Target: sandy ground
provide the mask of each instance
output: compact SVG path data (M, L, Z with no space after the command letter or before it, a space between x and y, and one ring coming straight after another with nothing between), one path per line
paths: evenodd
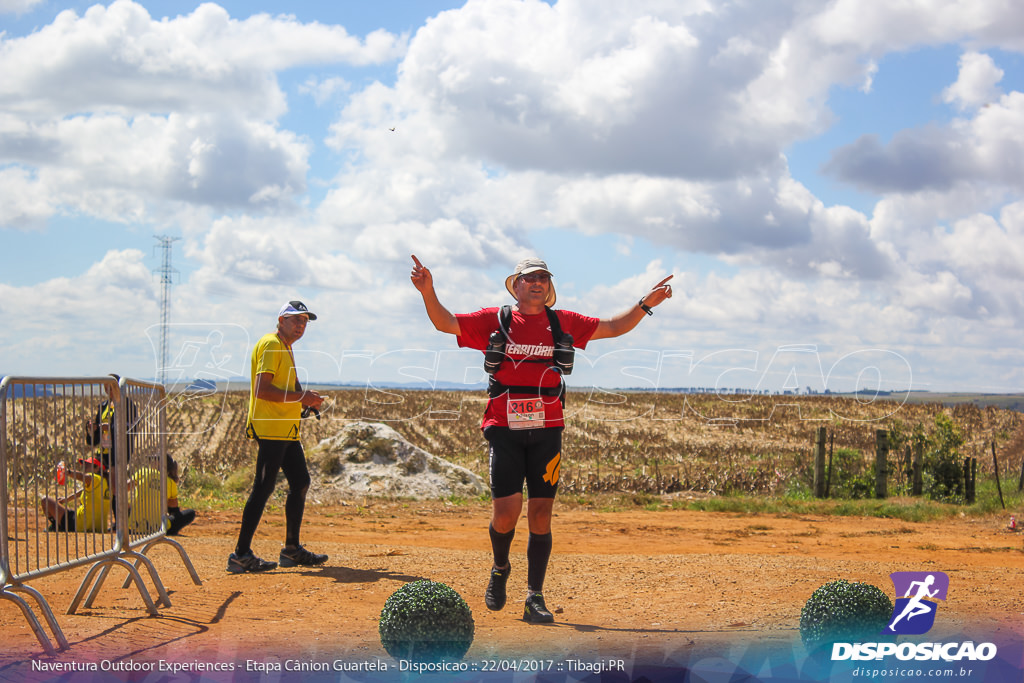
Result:
M754 643L799 649L799 610L816 587L835 578L873 583L893 598L890 572L937 570L950 575L950 592L928 637L957 636L1024 644L1024 535L1007 530L1008 516L925 523L869 518L756 515L663 510L614 512L556 507L553 556L545 589L548 606L557 614L554 625L528 625L520 619L525 590L525 519L514 541L509 603L501 613L488 612L482 599L489 566L486 504L453 505L440 502L380 502L365 506L309 507L302 539L309 548L331 555L324 567L280 569L261 575L231 575L224 570L239 522L237 513L204 514L178 538L203 582L195 586L177 553L166 544L150 551L172 603L150 617L136 588L121 589L126 571L114 569L92 605L65 614L87 571L83 567L30 582L50 603L71 648L54 656L45 655L22 613L10 601L0 601L0 681L62 680L52 666L104 661L106 667L149 667L158 662L235 666L234 675L196 676L208 680L289 680L275 669L290 660L315 669L335 660L397 664L381 647L376 623L386 598L404 583L422 578L445 582L466 598L475 618L475 639L465 661L481 666L507 667L521 659L555 662L557 672L611 662L691 662L731 656ZM266 559L276 559L283 537L283 511L271 508L264 517L253 548ZM143 672L82 680L165 680L160 673ZM364 680L363 674L331 674L331 680ZM508 680L529 680L525 671ZM390 680L366 673L366 680Z

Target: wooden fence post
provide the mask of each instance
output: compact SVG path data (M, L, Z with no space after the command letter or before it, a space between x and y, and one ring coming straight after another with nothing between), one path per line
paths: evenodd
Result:
M818 498L825 498L825 446L827 430L825 427L819 427L816 431L814 445L814 495Z
M971 496L972 504L976 499L976 482L978 467L978 459L975 457L971 457Z
M923 457L924 445L922 441L918 441L914 444L913 459L913 473L912 496L921 496L923 493Z
M825 497L831 497L830 488L833 471L833 460L834 448L835 430L828 434L828 456L827 473L825 485Z
M997 489L1002 509L1005 510L1006 508L1001 489L999 466L996 453L996 445L993 439L991 446Z
M901 490L905 493L910 487L913 475L912 452L911 446L907 444L904 449L902 461L900 486L901 484Z
M965 500L969 503L970 501L970 456L964 456L961 468L960 475L963 482L963 492Z
M887 434L887 430L876 430L876 498L881 499L887 498L888 454L889 448Z
M978 458L964 458L964 501L969 505L973 505L976 497L976 492L974 482L978 475Z

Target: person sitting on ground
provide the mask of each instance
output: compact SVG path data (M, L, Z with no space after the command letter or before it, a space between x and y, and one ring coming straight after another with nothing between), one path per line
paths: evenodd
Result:
M177 462L168 454L167 463L168 480L167 484L169 524L166 533L170 536L177 536L181 529L193 522L197 512L193 509L180 510L178 496L179 470Z
M119 401L115 400L117 393L117 384L105 383L106 399L98 406L95 417L86 422L86 444L96 447L95 454L102 464L107 474L110 491L112 517L116 517L117 509L116 495L117 489L117 470L116 464L117 454L116 422L115 413ZM127 435L127 450L123 457L127 463L130 459L134 449L139 419L138 405L130 399L125 402L127 409L126 419ZM109 373L115 383L120 382L120 377L115 373Z
M172 456L166 455L167 475L167 497L165 501L162 497L161 473L153 467L139 467L133 474L130 482L131 502L129 513L129 529L132 533L147 534L164 529L168 535L174 535L194 520L196 514L194 510L180 510L178 499L178 466ZM163 517L166 509L167 520Z
M106 532L111 510L111 493L107 470L98 458L79 458L80 468L68 470L66 474L82 483L82 488L72 494L62 498L46 497L41 501L44 513L49 522L48 530L73 532L80 531Z

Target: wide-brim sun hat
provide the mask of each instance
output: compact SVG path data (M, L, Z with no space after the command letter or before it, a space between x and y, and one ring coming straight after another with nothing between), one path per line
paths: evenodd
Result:
M540 271L546 272L552 278L549 284L549 292L544 304L549 307L553 306L556 300L556 293L553 278L554 276L548 268L546 262L538 258L527 258L520 261L517 265L513 274L507 277L505 283L506 288L515 299L514 282L519 276Z

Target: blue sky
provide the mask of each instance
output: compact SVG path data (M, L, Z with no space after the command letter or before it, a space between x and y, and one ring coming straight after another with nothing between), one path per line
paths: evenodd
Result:
M384 382L412 376L458 382L479 379L479 358L432 329L408 277L413 252L431 269L442 301L456 313L508 302L502 282L520 257L539 254L554 271L560 306L605 318L626 309L663 277L674 273L675 295L629 335L588 347L573 382L607 385L849 389L861 382L883 388L1007 392L1024 390L1020 344L1024 294L1024 82L1024 11L997 1L889 3L519 1L455 2L118 2L103 4L0 0L0 344L0 374L156 376L160 289L155 235L174 235L170 377L247 375L247 350L288 299L300 298L321 316L300 343L309 380Z

